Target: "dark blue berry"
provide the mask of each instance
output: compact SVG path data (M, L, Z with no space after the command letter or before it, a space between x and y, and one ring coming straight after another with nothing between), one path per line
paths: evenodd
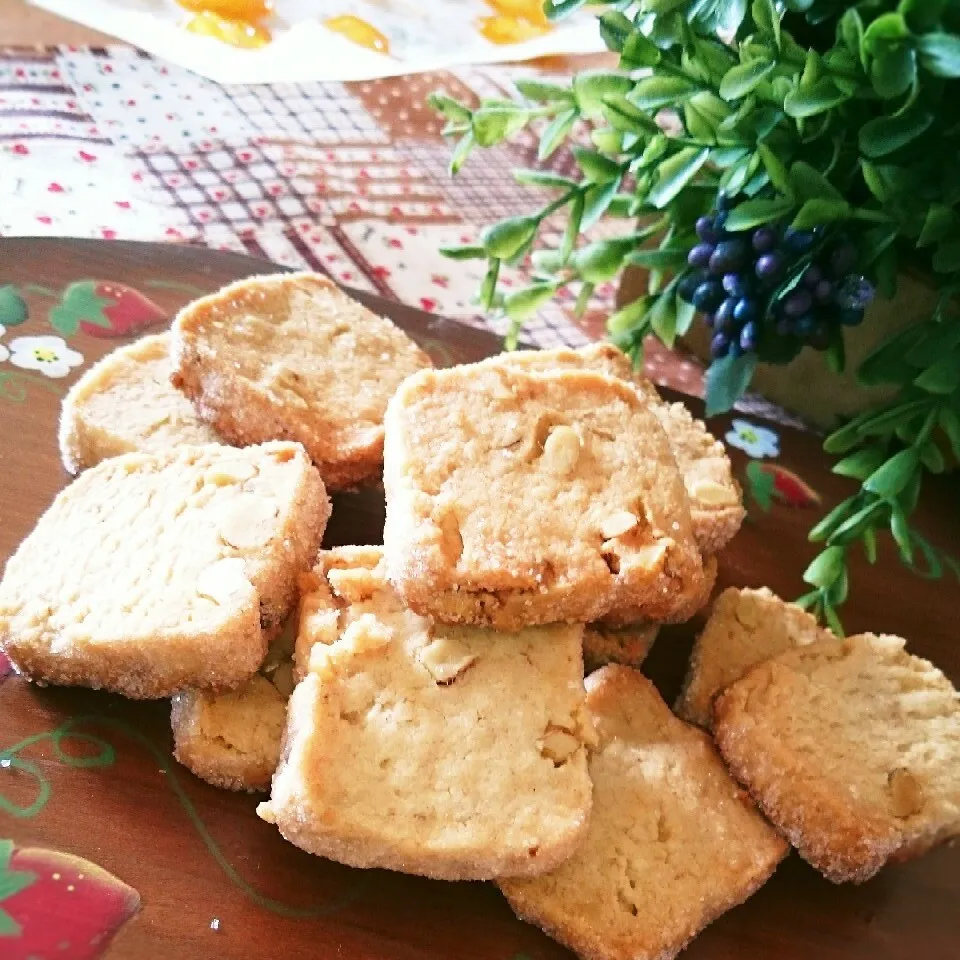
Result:
M755 271L758 277L762 280L770 280L775 278L779 273L782 268L783 260L780 254L776 252L773 252L762 255L756 262Z
M722 332L730 332L733 326L734 310L736 300L732 298L726 298L720 305L715 312L716 329Z
M729 352L730 346L730 341L723 333L718 333L711 339L711 355L716 359L722 358Z
M806 270L803 275L803 282L809 289L815 289L824 277L821 268L815 264L811 264Z
M857 326L864 320L864 310L860 309L851 309L847 308L840 311L839 316L840 323L845 326Z
M748 298L741 298L736 303L733 310L733 315L739 326L747 324L756 319L758 314L756 302Z
M723 293L722 288L719 282L715 280L708 280L700 284L696 289L693 295L692 302L698 309L704 312L710 312L716 309L720 304L723 299Z
M714 218L715 229L718 234L718 239L722 239L726 234L724 228L729 214L725 211L721 211L716 214Z
M714 252L714 245L709 243L700 243L693 247L690 251L687 259L690 266L703 268L707 267Z
M728 273L723 278L722 282L723 288L730 296L738 298L749 295L752 291L752 285L749 278L743 274L739 273Z
M834 290L832 282L825 279L818 283L814 291L814 297L818 303L824 304L829 302L833 299Z
M744 240L740 238L736 238L719 242L709 259L709 268L711 273L715 275L721 275L735 272L745 265L747 257L747 246Z
M797 254L801 254L807 252L813 245L815 241L814 233L810 231L797 230L788 227L784 234L784 239L785 245L790 252Z
M746 324L741 331L739 341L741 349L745 352L756 350L758 329L756 323L751 321Z
M688 303L692 303L692 299L695 291L699 285L703 282L704 276L698 271L694 270L689 272L683 276L678 285L678 293L680 297Z
M720 239L720 234L715 223L714 217L708 216L701 216L696 222L696 231L697 235L701 241L714 244Z
M873 287L864 277L857 275L849 275L842 283L836 293L836 302L844 308L864 310L872 301L876 292Z
M730 206L730 199L725 192L719 192L716 199L716 209L721 212L726 212Z
M802 339L808 338L813 332L816 326L816 318L811 314L806 314L795 321L793 325L794 332Z
M754 250L760 254L768 253L774 249L778 240L777 232L773 228L767 227L760 227L754 233L752 239L752 245Z
M830 256L830 267L834 277L838 278L843 277L856 265L857 259L857 253L856 249L852 244L844 243L833 250Z
M783 306L783 310L786 315L792 317L797 317L801 316L809 311L812 305L812 298L810 292L805 289L795 289L785 300Z

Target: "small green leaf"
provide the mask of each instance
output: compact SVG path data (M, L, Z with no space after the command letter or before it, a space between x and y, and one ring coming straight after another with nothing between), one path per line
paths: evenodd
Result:
M471 116L470 109L451 97L440 91L435 91L428 96L428 104L435 110L450 120L469 123Z
M780 198L772 200L751 200L741 203L729 213L725 226L728 231L743 231L762 224L778 220L792 211L794 204L792 200L785 198Z
M640 297L623 306L607 319L607 331L612 336L619 336L627 333L645 319L650 309L650 297Z
M808 540L815 542L826 540L854 511L857 506L858 498L853 497L841 502L819 521L808 533Z
M800 119L818 115L832 109L850 98L850 94L842 90L832 78L824 77L808 88L794 90L784 98L784 109L788 115L796 119Z
M636 30L632 21L621 12L614 10L609 10L599 17L599 28L601 36L608 50L619 53L622 51L627 40Z
M631 70L655 66L661 60L661 53L654 42L636 29L627 39L621 52L621 67Z
M758 361L756 353L748 353L736 358L729 356L713 361L707 371L705 376L706 396L706 413L708 417L731 410L745 392L751 380Z
M676 299L673 288L668 287L654 302L649 314L650 325L653 331L657 336L668 348L672 348L675 339L677 322Z
M871 522L876 514L884 508L884 500L875 500L860 509L838 526L830 535L827 542L831 545L846 545L859 538L864 530Z
M573 14L585 4L589 0L544 0L543 6L543 10L545 14L551 21L560 20Z
M620 179L619 178L604 184L595 184L587 189L583 198L582 220L580 224L580 232L585 232L597 223L607 210L620 185Z
M877 542L875 529L871 526L866 528L863 532L862 539L865 556L868 562L872 565L876 563L877 557Z
M932 264L935 271L943 273L952 273L960 268L960 238L948 238L939 244L932 259Z
M749 490L752 498L764 512L769 512L772 505L775 487L775 480L772 474L765 470L760 462L755 460L749 460L745 471Z
M896 454L870 475L863 485L865 490L887 500L895 498L906 486L917 469L919 458L917 450L911 447Z
M676 106L689 96L696 92L698 88L693 82L683 77L667 76L654 76L642 80L635 86L629 98L632 103L641 109L656 110L665 106Z
M841 18L839 26L841 36L850 53L859 59L862 66L866 67L866 52L864 48L864 29L862 19L856 7L850 7Z
M597 152L578 146L574 146L571 151L588 181L595 183L607 183L618 179L621 175L621 168L616 162Z
M845 635L844 628L834 607L825 604L823 607L823 616L827 626L838 638L842 639Z
M915 385L926 392L939 395L948 395L954 392L960 385L960 357L956 354L948 354L926 368L914 381Z
M775 61L758 59L732 67L724 76L719 88L720 96L727 101L740 99L748 95L772 72L776 65Z
M475 139L472 131L468 131L464 135L458 142L452 151L449 168L450 174L455 176L459 171L469 155L475 143Z
M825 589L835 582L845 567L845 551L843 547L837 546L831 546L820 553L809 565L804 572L802 577L805 582L813 586Z
M772 34L776 45L779 50L781 43L781 26L780 15L774 0L754 0L751 10L753 18L759 29Z
M541 306L552 298L560 286L559 282L544 282L535 284L510 294L504 298L504 311L512 320L519 321L525 320L536 312Z
M891 44L895 44L908 38L910 34L903 17L900 13L891 12L881 15L871 22L865 31L864 40L864 46L869 54L874 55L880 50Z
M780 193L789 198L793 199L793 187L790 176L786 166L774 150L765 143L760 143L756 149L772 184Z
M581 248L572 257L572 265L583 279L597 284L613 278L619 270L625 258L635 244L635 240L630 237L623 239L611 239L598 241Z
M535 102L546 102L550 103L557 102L574 103L574 95L572 89L568 86L563 86L532 78L520 78L514 81L516 88L522 95Z
M942 240L955 228L957 218L952 208L942 203L933 202L928 209L924 224L917 242L919 247L925 247Z
M25 302L13 285L5 285L0 288L0 325L7 327L17 326L25 322L28 317L28 310Z
M493 146L508 138L525 126L530 117L529 111L517 105L508 107L504 106L483 106L472 114L471 127L476 143L483 148Z
M936 475L944 472L946 468L946 461L940 449L935 443L931 441L923 445L921 449L920 458L922 464L928 472Z
M917 76L916 53L905 44L886 49L876 55L870 65L870 75L874 91L882 99L892 99L902 96L916 81Z
M798 198L802 201L813 199L820 199L843 202L843 195L822 173L808 163L801 161L796 161L790 169L790 182Z
M541 135L538 150L538 159L542 161L550 157L560 145L572 128L578 117L578 111L574 106L557 114L544 130Z
M659 128L653 118L626 98L621 96L606 97L603 104L602 112L606 120L616 129L628 132L659 134Z
M848 219L850 215L850 205L845 201L839 201L820 199L811 199L804 203L791 225L795 230L808 230L827 223Z
M581 285L574 307L574 316L579 319L585 312L594 291L595 286L593 283L585 282Z
M900 505L894 505L891 511L890 522L891 532L898 546L901 558L908 565L912 564L913 558L913 548L906 516Z
M924 34L917 39L917 46L921 65L930 72L938 76L948 78L955 78L960 77L960 37L951 34L934 32Z
M925 132L932 125L934 118L933 113L916 106L899 115L877 117L864 124L859 133L859 146L862 153L868 157L875 159L892 153L910 143Z
M946 435L951 447L954 458L960 460L960 414L951 408L947 407L943 407L940 411L938 419L939 425Z
M832 473L862 481L866 479L878 469L887 459L885 451L879 447L874 446L864 448L846 457L833 466Z
M680 337L684 336L689 330L696 316L696 309L693 304L688 303L677 296L676 301L676 311L677 315L676 326L676 335Z
M709 157L709 150L689 147L681 150L660 164L657 169L657 181L648 193L648 202L659 210L665 207L696 175Z
M535 217L513 217L499 222L486 230L481 239L484 248L489 256L503 260L510 259L520 251L525 245L533 239L539 226L539 220Z
M583 71L575 75L573 81L573 92L582 115L593 116L599 113L605 97L624 96L633 89L634 83L627 74L596 70L598 71Z
M500 265L500 259L492 259L489 264L488 269L482 281L479 293L479 302L482 308L488 311L492 308L494 301Z
M572 203L567 224L561 246L561 254L562 262L566 263L570 258L575 247L577 238L580 233L585 206L584 194L578 194Z
M687 248L669 248L637 250L631 253L628 258L629 263L652 269L659 269L674 270L685 265L687 258Z
M439 251L441 255L449 259L461 261L465 260L480 259L485 259L487 255L486 247L482 246L458 246L454 247L440 247Z
M526 169L514 169L513 174L514 178L518 184L552 188L564 188L568 189L577 185L576 181L548 170Z
M937 26L944 11L950 0L900 0L898 11L903 15L908 27L914 32L923 33Z

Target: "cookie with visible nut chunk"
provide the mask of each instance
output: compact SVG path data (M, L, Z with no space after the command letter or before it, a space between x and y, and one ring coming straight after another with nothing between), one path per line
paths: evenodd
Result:
M587 677L587 704L600 741L591 752L589 767L594 786L594 804L586 838L571 858L553 871L537 878L500 880L498 884L516 914L588 960L669 960L714 919L751 896L771 875L789 847L767 823L729 775L706 734L674 717L648 679L624 666L607 666Z
M664 430L634 388L615 378L579 370L530 372L505 365L483 364L417 374L403 383L387 409L384 481L387 501L384 547L389 579L414 611L442 621L483 624L500 629L562 621L590 622L629 609L633 619L667 621L687 618L704 585L703 563L692 532L687 496Z
M732 466L723 444L712 435L702 421L695 419L683 403L669 403L663 400L652 383L634 369L625 354L611 343L594 343L576 350L565 348L540 351L520 351L502 354L485 362L516 365L528 370L571 369L590 369L629 381L640 390L666 433L687 490L694 533L702 553L709 556L718 552L737 534L745 515L740 487L733 475Z
M281 763L274 778L270 800L257 811L289 841L310 852L358 867L381 867L450 881L543 873L570 856L586 830L591 794L585 750L593 734L584 712L580 625L559 625L502 633L476 628L442 626L407 609L385 579L375 548L347 548L321 553L316 571L317 589L303 600L297 659L304 676L291 698Z
M714 707L716 741L733 774L747 787L766 814L808 861L833 882L864 882L888 862L909 859L960 833L960 695L943 673L927 661L909 654L901 638L864 634L839 641L826 639L788 651L755 667L718 697Z
M263 628L283 622L295 599L297 575L313 561L331 509L320 476L298 444L276 442L239 450L218 445L191 447L163 454L128 454L101 462L61 492L8 563L0 587L0 646L21 673L36 682L104 688L136 698L165 698L184 688L220 690L235 688L255 673L268 649Z
M767 588L751 589L730 587L718 595L702 631L695 641L682 691L675 705L676 712L687 721L708 729L712 726L712 707L715 696L757 664L795 647L809 644L821 639L830 639L833 635L819 626L815 618L795 604L783 601Z
M194 404L200 416L229 441L241 445L275 439L291 439L302 443L330 489L350 488L379 477L383 446L383 416L388 399L406 376L431 365L430 359L402 330L343 293L335 284L319 274L294 273L246 278L189 304L180 312L172 328L173 381Z
M639 668L647 656L659 632L659 624L644 622L615 627L599 623L589 624L585 627L583 645L585 671L589 673L607 664L616 663Z
M59 428L59 443L62 461L69 472L75 474L107 458L130 452L156 453L182 446L223 442L216 432L199 418L191 403L171 384L170 337L166 333L146 337L116 349L87 370L69 391L62 404Z

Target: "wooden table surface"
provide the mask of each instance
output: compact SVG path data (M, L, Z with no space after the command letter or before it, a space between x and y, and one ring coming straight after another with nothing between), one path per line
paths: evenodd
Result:
M293 849L253 813L258 798L216 790L196 779L172 761L168 703L136 703L88 690L38 689L10 675L0 685L0 879L3 873L4 837L16 843L14 855L33 865L38 847L53 851L54 882L34 915L38 929L53 930L76 921L62 871L91 872L62 855L83 857L130 885L141 907L107 950L108 960L204 960L208 957L371 960L556 960L571 956L533 928L516 920L490 884L434 882L381 871L356 871ZM0 239L0 284L13 284L28 305L29 319L8 327L2 342L10 349L18 336L57 336L84 360L64 379L52 379L0 364L0 564L11 553L68 478L58 462L55 432L60 396L78 374L142 321L164 322L182 303L229 280L271 268L249 258L173 245ZM713 923L683 954L692 960L956 960L960 955L960 846L887 869L864 886L832 886L793 855L752 899ZM849 482L830 474L817 437L768 425L779 433L780 457L764 463L785 493L767 512L752 506L749 521L721 558L721 584L768 585L788 598L802 591L800 574L815 551L804 537L813 520L849 491ZM937 662L956 684L960 679L956 582L924 580L904 572L886 541L877 567L853 563L850 601L843 612L849 630L885 630L909 637L912 650ZM366 300L418 337L441 365L468 360L498 349L498 342L488 334L367 296ZM383 517L382 492L374 488L336 497L325 543L380 542ZM679 687L696 624L664 629L644 667L670 702ZM960 528L953 477L924 487L921 527L941 547L958 552ZM106 339L68 330L91 300L79 294L110 291L111 320ZM2 960L26 960L30 955L89 960L98 953L26 951L26 940L0 938ZM0 903L28 931L27 891ZM749 460L737 449L730 453L741 481ZM727 432L729 416L710 421L718 436Z

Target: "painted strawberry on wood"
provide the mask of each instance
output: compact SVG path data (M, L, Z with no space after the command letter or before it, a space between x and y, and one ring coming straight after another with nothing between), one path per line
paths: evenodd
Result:
M103 955L117 932L139 910L140 898L136 891L93 863L71 855L49 850L15 847L11 840L0 840L0 955L6 960L55 957L59 960L95 960Z
M806 508L817 506L821 501L820 495L796 473L778 464L752 461L746 467L747 485L755 502L765 511L769 510L773 501L779 502L791 507Z
M138 333L150 327L168 321L167 313L142 293L124 284L112 281L80 280L69 285L63 292L59 304L50 311L50 324L62 335L71 336L79 330L88 335L100 338L122 337Z

